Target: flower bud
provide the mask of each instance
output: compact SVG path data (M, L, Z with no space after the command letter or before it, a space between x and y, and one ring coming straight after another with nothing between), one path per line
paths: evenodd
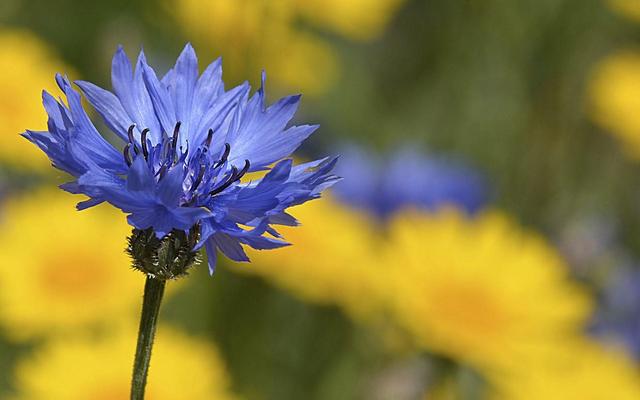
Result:
M199 238L199 230L196 225L187 233L180 230L174 230L161 238L157 238L156 234L151 228L143 230L133 229L132 233L128 240L128 245L126 251L132 258L132 267L147 275L160 280L176 279L187 275L189 269L199 261L198 252L193 249Z

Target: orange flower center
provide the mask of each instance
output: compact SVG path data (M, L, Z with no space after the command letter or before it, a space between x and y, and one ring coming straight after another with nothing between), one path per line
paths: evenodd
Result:
M95 254L78 249L70 249L66 251L59 249L54 253L43 259L40 276L42 288L51 294L58 297L63 296L67 298L87 298L98 294L105 289L111 277L108 266Z
M508 328L509 317L505 308L492 294L473 284L453 283L438 287L431 299L433 307L441 317L441 323L444 324L443 328L452 330L463 336L467 336L472 340L485 340L489 337L499 337Z

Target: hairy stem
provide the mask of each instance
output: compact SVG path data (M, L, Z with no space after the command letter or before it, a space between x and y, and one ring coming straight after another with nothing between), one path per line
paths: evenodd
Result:
M165 281L156 279L147 275L144 291L144 296L136 350L134 362L133 373L131 387L131 400L143 400L144 396L153 343L158 317L160 307L165 287Z

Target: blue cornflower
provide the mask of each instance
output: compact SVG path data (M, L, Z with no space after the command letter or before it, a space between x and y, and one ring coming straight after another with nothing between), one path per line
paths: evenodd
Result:
M288 126L300 102L300 95L286 97L266 107L263 72L261 88L250 97L250 86L245 83L226 91L222 79L221 59L215 60L200 76L195 50L188 43L173 67L161 80L147 63L143 51L139 54L135 71L121 46L116 52L112 64L112 93L84 80L75 82L109 128L123 143L120 151L101 136L82 108L81 97L66 77L57 74L56 81L66 96L68 105L43 91L43 103L48 115L48 132L27 131L24 136L43 150L56 167L77 178L61 186L67 192L87 195L89 199L78 204L78 210L107 202L127 213L129 224L138 230L152 230L159 239L173 232L198 232L194 251L204 246L208 255L210 272L214 272L217 249L234 261L249 261L241 245L247 245L257 249L272 249L287 245L272 225L296 225L298 221L286 212L287 208L321 196L321 192L339 179L331 173L337 158L327 158L299 165L286 158L316 129L317 125ZM242 180L247 172L268 171L260 179Z
M393 152L388 159L382 160L374 158L358 147L351 145L343 149L340 163L335 172L345 178L346 184L335 185L334 191L339 200L356 207L364 209L383 219L394 212L407 207L418 207L432 212L445 205L457 207L471 214L481 209L487 201L488 192L485 180L477 171L445 159L429 157L409 147L402 147Z

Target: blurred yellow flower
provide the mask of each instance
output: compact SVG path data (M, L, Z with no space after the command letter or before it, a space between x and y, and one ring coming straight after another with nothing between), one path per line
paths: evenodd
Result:
M544 351L551 351L579 332L590 311L590 303L584 292L568 279L567 269L556 253L537 235L523 230L497 211L487 212L470 220L454 209L432 214L409 212L395 218L389 226L389 241L385 248L386 256L385 280L379 283L386 288L393 315L398 325L404 329L426 349L472 365L481 371L494 370L508 371L515 367L526 358Z
M16 370L16 388L19 393L17 399L32 400L128 400L132 363L137 337L135 329L126 329L109 336L96 338L88 337L67 336L48 343L29 358L20 362ZM222 361L216 349L209 343L188 337L165 326L160 326L154 347L153 361L151 365L145 397L150 400L212 400L224 400L236 398L229 391L230 383Z
M2 130L0 135L4 138L0 147L0 162L4 162L18 168L30 169L49 166L49 162L42 152L19 135L27 129L38 130L46 130L47 117L42 105L41 94L43 89L55 94L58 90L54 78L56 73L72 72L62 64L50 48L33 34L27 31L7 29L0 29L0 126Z
M640 21L640 1L636 0L608 0L608 3L612 9L636 21Z
M306 19L319 27L334 31L352 40L372 40L381 34L404 1L405 0L352 0L348 1L340 0L297 0L294 5L299 9L299 13Z
M640 109L640 52L627 50L609 56L598 65L589 82L590 112L592 119L623 141L624 149L628 154L636 159L640 158L640 119L637 114Z
M395 218L386 229L366 217L330 200L325 200L296 208L294 213L304 225L295 229L283 229L284 236L295 245L267 254L253 251L251 257L255 262L250 266L233 269L259 275L307 300L338 305L356 319L377 323L384 321L393 333L398 328L418 347L470 364L482 370L510 370L522 359L540 352L550 352L579 333L591 310L591 304L585 292L569 279L567 269L560 258L539 236L523 230L497 211L488 212L472 219L453 209L434 213L408 212Z
M12 336L18 339L27 338L36 335L68 331L89 323L107 321L112 324L121 319L136 314L139 310L144 279L142 275L130 269L130 262L124 251L127 236L130 230L123 217L110 206L102 206L81 212L75 211L75 203L80 199L58 190L51 190L27 194L9 200L0 210L0 266L2 273L0 284L0 322Z
M321 94L336 80L338 69L338 59L331 44L300 24L301 20L326 30L332 31L354 40L368 40L380 35L391 18L404 0L361 0L351 1L329 0L283 0L273 1L251 0L222 0L213 2L205 0L168 0L169 7L188 37L203 47L213 48L215 52L224 56L227 75L233 80L239 77L258 76L258 70L265 68L269 73L269 78L278 85L291 90L302 91L307 95Z
M487 387L487 398L494 400L583 400L587 399L600 400L628 400L640 398L640 375L637 367L625 353L616 349L609 349L591 340L584 338L578 338L544 357L539 357L521 365L517 372L513 371L510 375L489 376L492 386ZM451 400L460 398L459 388L452 376L437 385L426 394L424 400Z
M278 230L293 245L268 253L249 249L252 264L233 267L234 271L259 275L307 300L323 304L335 304L344 308L354 316L363 316L379 309L371 292L370 278L375 274L380 273L373 251L379 240L374 234L374 222L364 214L357 213L341 206L328 196L320 201L310 202L294 208L291 212L303 225L295 228L283 227Z
M627 356L624 352L605 348L598 344L584 340L579 340L571 343L555 352L550 359L542 360L535 364L522 365L522 376L515 376L503 377L498 386L496 398L514 400L578 400L591 399L606 400L610 399L621 400L631 400L640 398L640 374L636 366Z

